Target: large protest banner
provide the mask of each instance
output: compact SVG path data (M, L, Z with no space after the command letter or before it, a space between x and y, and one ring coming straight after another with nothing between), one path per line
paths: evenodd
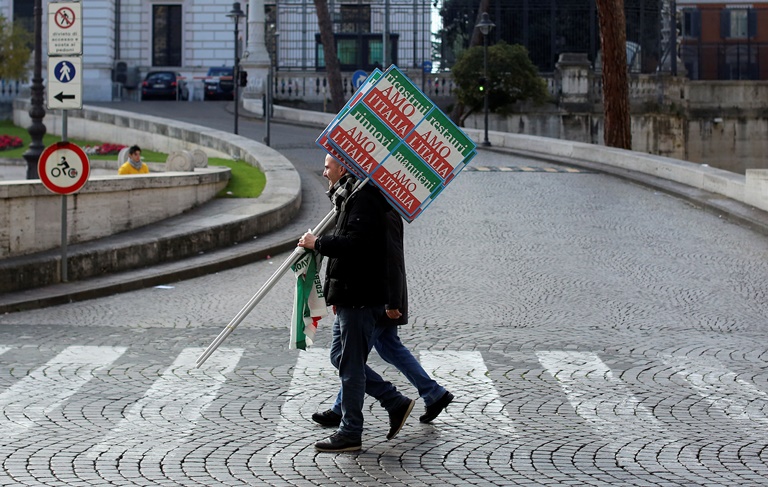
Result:
M411 222L431 203L475 155L475 144L403 73L394 64L385 73L372 75L318 138L318 143L360 179L370 177L406 221Z

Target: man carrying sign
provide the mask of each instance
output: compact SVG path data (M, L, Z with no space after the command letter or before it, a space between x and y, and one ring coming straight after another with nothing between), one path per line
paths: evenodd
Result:
M366 391L380 400L389 413L391 425L389 439L398 433L416 402L403 395L389 382L384 380L365 364L376 337L376 323L384 316L387 299L386 236L386 216L389 206L379 191L372 185L367 184L355 192L351 191L356 179L347 173L345 169L329 155L325 159L324 175L331 183L331 199L340 212L334 234L317 237L309 232L302 236L298 245L328 257L324 289L327 303L333 306L336 312L331 349L331 362L338 369L342 389L341 420L338 431L326 440L316 443L315 449L322 452L336 452L360 450L363 427L362 410Z
M423 423L431 423L452 401L455 397L429 375L410 351L399 338L397 328L408 323L408 301L403 238L403 220L393 208L387 213L387 241L388 297L385 316L377 324L377 336L374 347L382 359L396 367L418 391L426 406L426 411L418 420ZM324 426L338 426L341 420L341 393L339 393L332 407L325 411L312 414L313 421ZM388 439L391 439L393 430L389 430Z

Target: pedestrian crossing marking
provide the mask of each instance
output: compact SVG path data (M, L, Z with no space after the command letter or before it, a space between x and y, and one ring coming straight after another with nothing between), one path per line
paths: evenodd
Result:
M197 370L194 363L203 349L187 347L139 399L127 409L123 419L85 453L86 458L113 463L129 452L141 451L145 459L163 458L182 445L205 411L217 397L230 372L234 371L243 353L242 349L221 350ZM569 351L539 351L534 354L548 373L557 381L573 411L597 432L607 438L622 465L635 461L622 453L623 446L635 441L652 441L673 449L685 443L685 437L675 434L673 426L663 422L630 391L630 386L615 375L596 353ZM92 346L71 346L6 389L0 396L0 445L10 445L18 434L45 422L47 417L93 378L96 371L114 362L126 351L126 347ZM432 377L454 394L455 400L435 421L455 429L492 430L508 440L519 435L493 382L480 351L427 351L419 353L421 364ZM658 359L707 402L713 412L722 412L724 417L751 434L764 435L768 419L765 406L768 394L728 369L714 358L662 356ZM312 436L316 429L310 414L325 409L335 399L339 385L336 370L330 363L328 349L314 348L299 353L281 411L272 454L287 454L286 445L293 451L311 447L310 443L299 441L302 427ZM0 354L13 350L12 346L0 345ZM385 418L385 413L371 410Z
M92 379L96 370L113 362L125 352L126 347L88 346L69 346L44 365L36 369L0 394L0 428L0 443L40 423L53 410L57 408L66 400Z
M465 171L476 172L516 172L539 173L543 172L550 173L581 173L590 174L594 171L579 168L565 167L541 167L519 166L491 166L471 165L466 167Z
M480 352L472 351L421 351L419 356L422 366L428 374L455 396L454 402L438 417L444 422L448 422L463 428L487 428L487 425L492 425L505 435L515 435L516 433L512 422L508 416L493 382L488 376L488 371Z
M204 348L185 348L146 392L143 397L129 408L124 417L103 440L86 452L87 458L102 461L115 462L134 447L141 446L144 459L150 460L162 458L182 444L184 439L204 412L217 396L218 391L226 380L226 375L232 372L243 354L243 349L220 349L205 362L199 369L195 367L197 357L204 352Z
M735 420L743 425L745 421L753 421L768 427L768 419L763 411L768 400L768 394L756 388L753 384L738 378L736 374L726 369L715 358L701 359L703 358L666 356L661 358L665 364L673 367L680 376L706 401L716 409L721 411L729 418ZM748 425L749 431L754 434L754 425Z
M614 377L612 372L596 354L588 352L562 351L540 351L536 353L540 362L560 385L575 412L608 441L606 448L615 453L617 464L622 467L637 465L637 460L632 452L627 452L624 447L632 442L639 441L650 443L649 433L654 433L666 447L672 444L682 444L678 438L671 437L665 430L664 425L629 390L623 381Z
M629 431L643 431L649 428L659 431L663 430L662 424L658 421L650 410L644 406L628 389L624 382L614 377L612 372L596 354L588 352L562 351L540 351L536 353L540 362L558 382L564 391L569 402L579 416L599 430L603 430L611 434L625 434Z

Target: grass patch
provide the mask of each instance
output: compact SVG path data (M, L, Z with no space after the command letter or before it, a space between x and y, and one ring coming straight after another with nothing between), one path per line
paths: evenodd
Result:
M218 197L241 198L254 198L259 196L262 192L266 183L266 175L258 169L243 161L239 161L217 158L209 158L209 165L214 166L225 166L231 168L231 177L228 184L223 190L219 192Z
M231 168L231 177L227 186L216 196L232 198L255 198L261 194L266 184L266 178L263 172L245 162L219 158L209 158L209 166L225 166ZM0 158L17 159L22 159L23 153L27 151L31 138L25 128L15 126L11 121L5 120L0 122L0 135L9 135L21 137L23 146L13 149L0 151ZM145 161L158 162L164 162L169 154L142 149L142 157ZM105 142L76 139L69 139L69 141L81 147L90 146L98 146ZM89 160L115 160L117 156L113 154L88 154ZM43 145L47 147L61 140L61 136L46 134L43 139Z

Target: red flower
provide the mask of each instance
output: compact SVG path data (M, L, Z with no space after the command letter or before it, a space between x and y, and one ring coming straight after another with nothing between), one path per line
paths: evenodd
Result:
M23 142L20 137L14 136L4 135L0 135L0 150L7 150L22 146Z
M125 145L116 144L108 143L103 143L98 149L98 153L102 155L118 154L122 149L126 147Z

